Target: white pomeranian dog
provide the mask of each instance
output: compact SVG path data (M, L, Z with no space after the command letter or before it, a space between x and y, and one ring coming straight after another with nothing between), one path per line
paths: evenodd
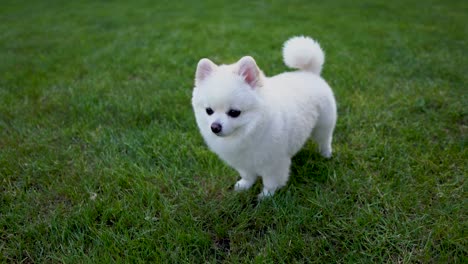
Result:
M310 135L317 143L322 156L330 158L332 154L332 138L337 118L336 104L333 93L327 82L319 76L324 62L324 53L318 43L309 37L294 37L285 42L283 49L284 63L290 67L299 71L283 73L272 77L266 77L258 67L254 59L249 56L242 57L237 63L229 65L217 65L205 58L200 60L197 67L192 102L198 127L208 147L227 163L238 171L241 178L234 186L237 191L249 189L255 182L258 177L262 177L264 190L259 194L259 198L273 195L276 190L284 186L288 181L291 162L291 158L300 150Z

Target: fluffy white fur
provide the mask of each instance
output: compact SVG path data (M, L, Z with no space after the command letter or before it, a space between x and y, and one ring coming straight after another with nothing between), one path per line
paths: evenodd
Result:
M283 55L285 64L289 67L306 71L310 71L315 73L319 75L323 66L325 58L324 53L321 48L319 44L314 40L310 38L301 36L292 38L285 42L283 49Z
M244 190L250 188L259 176L262 177L264 189L260 194L260 198L271 195L287 183L292 156L300 150L310 135L318 144L320 152L323 156L329 158L332 154L332 137L337 117L335 100L331 87L319 76L324 60L324 54L317 42L307 37L294 37L286 42L283 49L284 62L290 67L300 69L295 72L288 72L267 78L258 67L254 59L248 56L242 58L235 64L218 66L208 59L203 59L198 63L192 100L192 104L199 129L208 146L222 159L240 173L241 178L235 185L235 190Z

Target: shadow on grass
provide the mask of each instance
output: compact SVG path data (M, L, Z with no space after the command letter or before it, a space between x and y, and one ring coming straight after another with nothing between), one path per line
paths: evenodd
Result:
M302 185L308 183L312 181L314 182L323 183L327 181L331 168L330 169L331 164L330 160L324 158L314 149L308 148L304 148L292 158L291 173L290 182L296 185Z
M300 189L304 188L307 189L318 184L326 183L329 179L329 175L333 172L334 165L333 158L327 159L321 156L314 147L306 147L296 154L292 159L289 179L286 186L294 186ZM257 206L259 203L258 199L250 199L254 196L262 191L263 185L261 177L260 177L250 190L244 192L240 192L236 199L242 197L241 199L245 206ZM277 191L278 194L285 192L290 188L284 187ZM228 190L234 192L234 184L228 188Z

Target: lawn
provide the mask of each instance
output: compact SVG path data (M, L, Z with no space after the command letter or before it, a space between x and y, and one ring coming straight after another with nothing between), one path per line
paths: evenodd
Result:
M170 263L307 263L466 263L468 256L467 136L468 128L468 6L465 1L429 0L361 1L25 1L2 0L0 14L0 262L53 263L165 262ZM196 64L200 58L207 57L218 63L231 63L246 55L252 55L268 76L288 70L281 60L281 44L293 35L308 35L318 40L327 54L323 74L337 97L339 118L335 132L334 157L327 161L316 153L314 144L310 141L294 159L290 182L272 198L259 202L255 197L262 187L260 182L247 192L235 193L232 188L239 176L208 150L197 129L190 102Z

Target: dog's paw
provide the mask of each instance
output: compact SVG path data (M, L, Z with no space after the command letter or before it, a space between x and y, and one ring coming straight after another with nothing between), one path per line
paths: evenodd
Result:
M328 159L332 157L332 151L329 149L325 149L327 150L321 150L320 153L323 157Z
M234 188L235 191L241 191L249 189L253 184L253 182L248 181L244 179L240 179L235 185Z
M267 198L272 197L275 192L275 191L268 190L264 188L262 192L258 195L258 199L261 200L263 200Z

